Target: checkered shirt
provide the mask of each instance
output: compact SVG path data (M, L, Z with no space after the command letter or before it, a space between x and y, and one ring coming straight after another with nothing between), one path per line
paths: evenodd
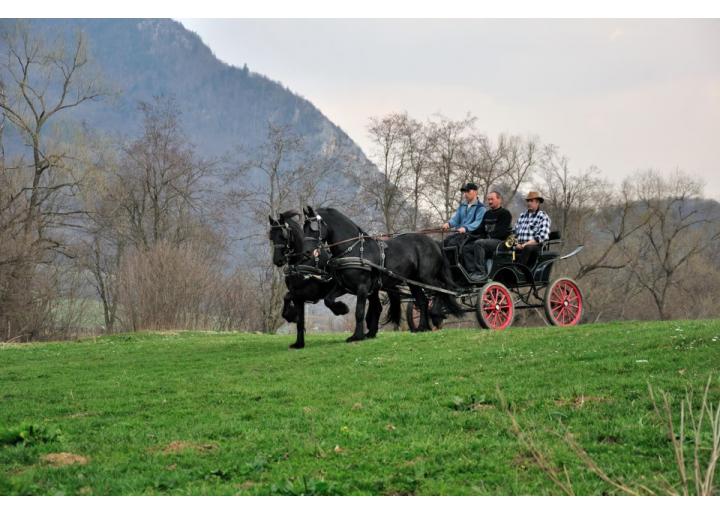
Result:
M551 220L546 212L539 210L533 213L527 209L518 219L515 226L515 234L519 243L525 243L533 239L539 243L547 241L549 237Z

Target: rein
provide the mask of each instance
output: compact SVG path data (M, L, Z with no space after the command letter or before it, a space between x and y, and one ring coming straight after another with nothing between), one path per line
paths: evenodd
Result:
M457 229L451 229L445 230L441 228L429 228L411 232L380 233L375 235L363 234L358 236L339 241L331 244L325 243L325 246L329 248L346 243L356 241L363 239L379 240L388 239L396 236L410 234L426 234L450 232L457 232Z
M349 243L353 243L336 256L331 256L330 261L337 262L353 251L360 244L360 260L364 261L363 255L364 251L364 240L371 240L378 244L381 256L381 268L384 269L386 244L384 241L390 238L401 235L410 234L427 234L453 232L457 232L457 229L427 228L412 232L405 232L383 233L372 235L366 234L361 232L358 236L331 243L324 240L322 226L326 225L324 220L321 216L317 215L315 217L307 218L307 221L315 221L318 226L318 237L307 236L303 239L312 239L317 241L317 247L310 251L297 252L289 253L290 247L289 238L286 238L286 250L289 252L284 255L288 258L295 256L305 256L315 260L315 268L319 270L319 253L324 250L328 251L333 247Z

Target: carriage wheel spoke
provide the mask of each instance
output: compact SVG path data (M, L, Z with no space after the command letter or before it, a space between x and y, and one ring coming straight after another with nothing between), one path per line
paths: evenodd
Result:
M496 327L497 325L497 316L496 312L492 312L490 315L489 319L490 323L491 326Z

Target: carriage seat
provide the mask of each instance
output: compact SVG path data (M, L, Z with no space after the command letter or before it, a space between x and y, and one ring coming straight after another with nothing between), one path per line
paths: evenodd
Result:
M543 262L554 259L560 256L560 253L551 251L552 246L564 243L561 237L560 231L550 231L548 241L541 244L540 253L539 251L538 256L537 263Z
M554 253L550 251L552 246L561 244L564 242L561 238L560 232L556 230L556 231L550 231L548 240L541 244L540 253L543 254Z

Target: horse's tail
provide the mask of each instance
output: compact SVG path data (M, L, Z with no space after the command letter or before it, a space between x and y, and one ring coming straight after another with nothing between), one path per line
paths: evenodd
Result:
M463 317L464 311L458 302L455 296L445 293L438 293L436 297L437 299L432 308L432 314L436 316L442 315L443 309L456 317ZM450 264L444 253L441 249L442 261L438 275L439 281L443 284L443 288L451 290L458 289L454 281L450 272Z
M385 320L384 319L383 324L393 323L396 327L400 325L401 319L401 302L400 295L395 292L387 292L390 301L389 306Z

